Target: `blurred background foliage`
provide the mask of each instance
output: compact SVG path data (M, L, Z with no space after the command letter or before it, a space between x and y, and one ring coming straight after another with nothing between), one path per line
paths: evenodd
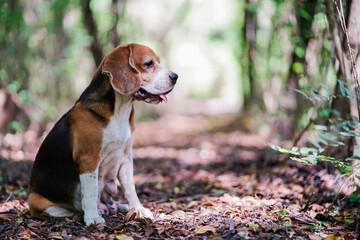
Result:
M345 44L336 49L336 38L343 39L332 0L305 0L295 1L273 0L156 0L150 1L138 0L0 0L0 115L1 138L9 132L22 132L31 130L32 136L41 136L47 129L48 123L56 121L74 102L89 83L102 57L116 46L123 43L135 42L152 47L160 57L164 65L180 75L176 90L169 95L169 103L153 106L137 103L137 118L141 120L151 119L165 113L196 114L219 114L234 113L240 116L251 116L250 120L255 122L258 130L280 141L298 138L314 119L324 123L335 110L343 117L351 117L351 105L349 99L339 93L338 79L347 83L349 91L353 91L353 82L344 66L345 60L340 57L347 54ZM301 93L326 95L328 91L337 96L324 103L315 104L303 97ZM344 1L345 14L349 20L351 6L355 1ZM354 26L359 25L350 21Z

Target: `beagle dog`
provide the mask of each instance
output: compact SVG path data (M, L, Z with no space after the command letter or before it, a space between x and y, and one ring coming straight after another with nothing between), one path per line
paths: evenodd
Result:
M62 116L44 140L37 154L31 173L29 193L29 206L31 215L41 219L49 217L70 217L81 214L86 225L105 223L103 218L98 212L102 210L106 213L112 210L113 198L117 193L116 177L119 181L128 205L128 210L134 208L138 217L154 219L152 212L141 204L136 193L133 177L133 168L132 147L134 135L134 101L138 100L154 104L167 101L166 95L174 88L178 75L161 66L159 57L148 47L133 43L119 46L105 56L97 70L90 84L85 90L72 108Z

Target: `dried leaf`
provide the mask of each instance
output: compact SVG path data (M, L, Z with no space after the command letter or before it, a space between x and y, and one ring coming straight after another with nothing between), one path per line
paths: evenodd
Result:
M123 240L133 240L133 238L129 236L128 236L125 234L120 234L122 235L118 235L117 234L116 239Z
M0 216L0 221L6 222L10 222L12 220L7 217L2 215L1 215Z
M124 218L124 222L128 222L133 220L133 218L134 220L136 216L135 209L136 208L133 208L129 210L127 214L126 214Z
M265 201L265 205L270 206L274 205L278 202L274 199L269 199L271 200Z
M329 235L323 240L338 240L338 237L335 235Z
M180 210L177 210L173 212L172 211L171 215L176 218L183 219L185 219L187 215L184 211Z
M207 226L203 226L197 229L196 229L195 233L198 234L203 234L207 232L211 232L214 233L216 232L216 228L210 225L205 225Z
M63 237L59 234L61 233L55 232L51 233L47 236L47 239L63 239Z
M147 226L146 225L145 230L146 228L145 235L147 238L152 234L154 233L152 232L154 232L152 227L151 226Z
M189 225L195 225L196 223L196 219L194 215L191 219L190 217L190 220L188 222Z

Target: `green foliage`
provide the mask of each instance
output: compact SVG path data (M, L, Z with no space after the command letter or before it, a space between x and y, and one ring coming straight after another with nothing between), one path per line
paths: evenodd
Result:
M357 190L353 192L350 196L350 200L351 202L355 202L359 200L360 200L360 190Z
M267 146L281 153L289 154L291 155L290 159L308 165L315 165L319 162L329 162L341 170L341 174L349 175L354 173L354 168L357 168L358 166L351 165L349 161L354 160L359 160L360 146L355 146L353 154L345 159L339 159L329 156L323 154L325 148L334 148L344 146L344 137L360 137L360 120L356 117L348 119L340 119L340 113L334 109L327 108L330 101L337 97L345 97L350 99L354 96L349 88L349 83L337 79L341 95L337 96L331 95L330 90L323 83L321 86L321 90L312 89L306 93L296 88L295 91L314 104L314 106L321 106L318 108L313 107L313 111L317 111L315 115L319 118L325 118L328 123L327 125L315 124L315 121L311 123L311 130L315 133L312 138L307 138L308 143L311 147L306 146L301 148L297 147L293 147L289 149L284 148L268 143ZM360 191L356 190L350 195L350 200L354 202L360 200ZM359 176L354 177L359 178Z
M12 121L7 125L9 125L8 127L16 132L23 132L25 129L24 125L17 121Z

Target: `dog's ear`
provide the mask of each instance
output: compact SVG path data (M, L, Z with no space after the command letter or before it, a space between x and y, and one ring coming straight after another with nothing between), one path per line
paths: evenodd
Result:
M126 46L121 46L112 51L110 54L105 57L103 66L102 67L102 73L108 76L112 86L116 91L122 95L127 95L131 94L136 91L140 87L141 75L137 69L132 56L135 47L131 44Z

